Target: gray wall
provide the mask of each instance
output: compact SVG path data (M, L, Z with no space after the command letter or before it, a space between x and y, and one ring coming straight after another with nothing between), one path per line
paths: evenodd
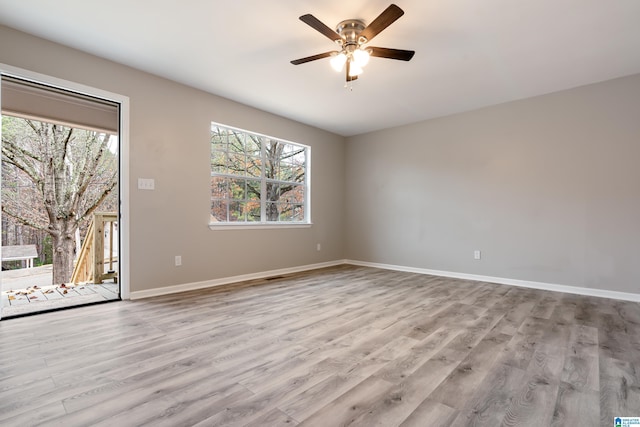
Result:
M640 247L640 140L640 76L633 76L553 94L359 136L344 138L0 26L0 62L125 95L131 99L130 169L131 291L136 291L350 258L362 261L637 293L640 275L635 265ZM207 228L209 199L208 133L211 120L312 146L312 229L211 231ZM156 192L144 192L135 188L138 176L156 178ZM173 267L174 255L183 255L183 267ZM473 260L474 249L482 250L482 261ZM316 252L316 243L322 243L322 252Z
M346 177L347 197L347 259L437 270L636 293L640 292L640 104L640 74L601 83L425 122L348 138L347 143ZM472 256L475 249L482 250L482 259L476 262Z
M0 26L0 63L22 68L124 95L130 97L130 189L131 291L137 291L344 259L344 192L344 138L102 59ZM210 196L209 129L211 120L221 123L312 146L312 227L306 229L213 231L208 228ZM136 190L138 177L155 178L156 190L151 192ZM183 267L174 267L174 255L182 255ZM316 243L322 243L322 251L316 251Z

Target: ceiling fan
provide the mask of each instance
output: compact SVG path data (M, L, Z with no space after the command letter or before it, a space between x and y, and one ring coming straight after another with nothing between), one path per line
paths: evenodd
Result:
M411 60L415 53L415 51L366 46L374 37L403 15L404 11L395 4L392 4L367 26L362 20L356 19L345 20L339 23L334 31L311 14L302 15L299 19L339 45L341 50L330 51L291 61L292 64L297 65L324 58L331 57L330 64L336 71L341 72L346 64L346 81L350 82L357 79L363 71L363 67L368 63L370 56L407 61Z

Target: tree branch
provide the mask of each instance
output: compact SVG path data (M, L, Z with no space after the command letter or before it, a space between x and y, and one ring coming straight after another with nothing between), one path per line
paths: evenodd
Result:
M49 232L48 228L31 221L30 220L19 215L11 211L4 204L2 207L2 212L6 215L14 219L21 224L35 229L44 231Z
M3 139L2 149L2 153L5 158L4 160L9 162L24 172L35 182L39 181L41 178L31 160L30 160L25 157L29 157L34 160L40 161L36 156L29 152L18 147L12 142Z
M79 215L77 221L78 223L92 214L108 196L114 189L117 184L117 174L113 174L112 181L110 186L103 191L98 198L92 205L87 208L83 214Z

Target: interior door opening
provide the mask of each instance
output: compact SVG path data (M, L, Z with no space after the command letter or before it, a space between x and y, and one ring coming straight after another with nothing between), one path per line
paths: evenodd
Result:
M119 103L11 76L2 75L0 98L2 109L2 157L0 191L2 235L2 271L0 278L2 319L75 306L120 299L120 230L119 223L120 107Z

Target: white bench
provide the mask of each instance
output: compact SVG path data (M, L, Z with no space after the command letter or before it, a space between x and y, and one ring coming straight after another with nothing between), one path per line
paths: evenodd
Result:
M34 259L38 257L37 249L35 245L9 245L7 246L2 246L1 249L2 256L1 259L3 261L27 261L27 268L32 268Z

